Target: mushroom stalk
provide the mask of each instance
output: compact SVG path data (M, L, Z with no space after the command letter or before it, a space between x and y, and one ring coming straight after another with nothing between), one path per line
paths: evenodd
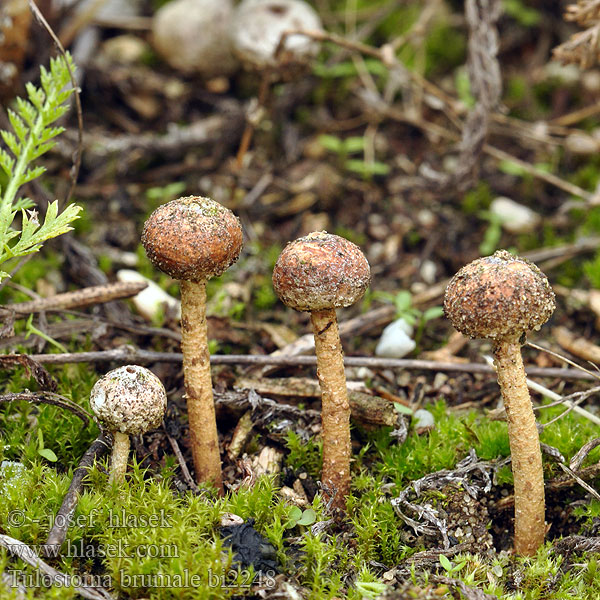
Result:
M514 480L515 520L514 549L518 555L533 556L544 541L545 519L544 481L539 438L522 360L520 344L518 339L496 341L493 348L495 366L507 416L508 430Z
M322 477L324 486L329 489L329 495L336 497L335 506L343 507L350 488L350 458L351 450L350 427L350 413L342 351L335 309L325 309L311 312L311 319L314 335L317 360L317 373L322 393L322 416L323 462Z
M211 482L222 495L223 491L221 465L213 395L210 359L208 348L206 313L206 282L191 282L181 280L182 319L181 324L184 378L190 435L191 449L197 481Z
M313 232L288 244L279 257L273 271L273 283L275 292L286 305L300 311L310 312L315 341L317 361L317 372L322 393L323 494L335 508L344 510L350 487L350 458L351 450L350 427L350 413L342 351L335 309L352 305L363 296L370 282L370 267L364 255L356 245L341 237L325 232Z
M126 471L130 445L129 435L115 430L113 433L113 443L111 459L111 471L109 477L109 484L115 483L119 484L124 478Z

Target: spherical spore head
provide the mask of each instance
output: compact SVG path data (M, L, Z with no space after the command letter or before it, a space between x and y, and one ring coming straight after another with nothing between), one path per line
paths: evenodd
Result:
M477 259L463 267L450 281L446 290L444 304L444 312L458 331L472 338L488 338L496 340L521 337L525 333L534 329L539 329L551 316L555 308L555 296L546 277L535 264L525 259L513 256L503 249L490 256Z
M128 365L116 369L109 372L96 382L91 391L90 398L90 403L92 410L100 422L111 432L119 432L130 435L140 434L158 427L163 419L167 404L167 398L165 389L159 378L149 370L143 367L135 365Z
M320 31L322 27L320 18L316 11L304 0L242 0L234 12L230 27L230 36L234 51L244 64L259 70L269 67L280 68L288 63L300 63L307 62L318 53L319 44L308 37L300 34L289 35L285 38L281 54L275 55L284 32L293 30Z
M152 213L146 222L142 234L142 243L151 262L159 269L178 280L197 282L222 274L226 270L238 259L243 244L243 235L239 220L230 210L211 199L197 196L190 196L177 199L160 206Z
M229 31L233 10L233 0L175 0L162 5L156 12L152 21L152 41L157 52L173 67L185 73L198 73L204 77L227 76L234 72L240 64L233 54L229 35Z
M358 246L343 238L326 232L315 232L290 243L285 247L278 259L273 272L273 284L275 292L286 305L299 311L313 311L350 306L363 296L370 282L370 268L366 258Z

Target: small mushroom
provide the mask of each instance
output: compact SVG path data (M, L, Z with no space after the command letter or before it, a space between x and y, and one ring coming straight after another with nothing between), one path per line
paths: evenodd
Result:
M284 304L296 310L310 312L315 341L317 361L317 371L322 393L323 482L326 496L333 497L333 505L344 509L350 486L350 413L342 351L335 309L352 305L363 296L370 282L370 267L364 255L356 245L341 237L323 232L315 232L287 244L278 259L273 272L273 284L275 291Z
M153 43L159 54L173 67L185 73L196 73L208 77L229 75L235 71L239 63L233 54L229 34L230 25L233 11L232 0L175 0L162 6L156 13L152 22Z
M526 333L540 328L551 316L555 307L554 294L545 275L531 262L501 250L493 255L475 260L464 267L452 278L446 290L444 305L445 313L457 330L472 338L487 338L492 340L495 366L507 416L514 482L515 512L515 551L521 555L533 555L543 542L545 533L544 485L540 444L520 350Z
M230 36L234 52L251 69L261 70L267 68L281 69L285 65L306 63L318 53L319 45L315 41L301 34L288 35L284 42L281 55L275 56L284 32L296 30L320 31L322 27L320 18L311 6L302 0L243 0L234 12L231 25Z
M167 404L165 388L159 378L146 368L135 365L129 365L110 371L95 383L90 393L90 406L103 427L113 434L113 446L109 481L121 482L125 474L130 444L129 436L144 433L158 427L163 419Z
M223 490L219 445L213 396L207 335L206 314L206 279L220 275L236 261L241 251L243 238L241 226L237 217L227 208L208 198L190 196L168 202L155 210L146 221L142 235L142 243L151 262L158 268L180 282L181 290L181 312L183 365L192 454L198 483L212 483L221 494Z
M240 59L244 67L254 73L260 73L260 83L257 101L248 115L246 126L241 138L236 161L238 169L242 167L244 157L250 145L255 128L262 118L269 94L271 80L290 79L303 72L319 49L318 43L305 35L297 34L283 35L294 30L313 31L321 31L321 20L312 7L302 0L243 0L235 10L231 21L230 38L235 55Z

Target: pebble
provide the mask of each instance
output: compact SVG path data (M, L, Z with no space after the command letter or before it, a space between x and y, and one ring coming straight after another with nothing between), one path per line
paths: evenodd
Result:
M594 137L582 132L576 132L568 135L565 139L565 148L573 154L584 156L589 156L597 153L599 148L599 141Z
M423 409L417 409L413 414L412 418L415 430L419 431L428 430L432 429L435 425L435 419L432 413L427 410Z
M151 322L160 314L163 309L164 305L175 312L177 318L180 318L181 312L181 306L179 301L168 294L154 282L148 279L136 271L127 269L122 269L117 272L117 280L124 282L135 282L140 281L148 283L148 287L137 294L132 300L138 311L145 319Z
M388 325L383 331L375 350L376 356L391 358L402 358L414 350L416 346L415 342L411 337L413 334L413 327L402 318L400 318Z
M511 233L527 233L532 231L537 227L541 220L541 216L528 207L520 204L507 197L497 197L492 202L490 208L490 212L501 219L503 229Z

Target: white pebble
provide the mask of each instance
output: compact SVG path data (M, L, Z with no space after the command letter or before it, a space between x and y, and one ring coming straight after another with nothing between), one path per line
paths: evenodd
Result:
M433 428L435 424L435 420L433 414L427 410L423 409L419 409L414 412L412 419L414 427L416 430Z
M568 135L565 140L565 148L573 154L585 156L593 155L598 152L599 146L598 140L588 134L580 132L576 132Z
M390 358L402 358L414 350L416 346L415 342L411 337L413 333L413 327L402 318L400 318L388 325L383 331L374 353L378 356Z
M537 227L541 220L541 216L528 207L517 203L511 199L506 197L497 197L492 202L490 208L490 212L494 215L500 218L503 228L510 233L527 233L532 231Z
M158 317L165 305L170 309L175 311L177 318L180 318L181 312L181 306L179 301L168 294L154 282L148 279L136 271L126 269L117 271L117 280L124 282L146 282L148 286L136 295L132 300L138 311L146 320L151 321Z

